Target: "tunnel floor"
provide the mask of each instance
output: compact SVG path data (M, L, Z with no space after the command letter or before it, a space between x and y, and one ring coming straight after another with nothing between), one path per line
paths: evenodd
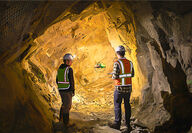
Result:
M75 132L82 133L123 133L126 128L125 124L123 123L125 122L124 117L124 104L122 104L122 124L121 129L120 131L112 129L108 125L114 121L114 112L113 101L110 106L100 105L93 104L91 107L90 104L82 104L85 102L81 102L77 100L79 99L75 97L73 97L73 101L72 108L70 112L70 127L66 129L61 122L58 121L59 114L59 110L56 111L55 115L57 116L57 120L56 121L53 125L54 129L54 133L63 133L61 132L68 133L77 133ZM133 130L132 133L148 133L150 132L148 128L147 128L140 122L136 119L134 117L136 112L138 108L138 104L137 101L132 100L131 103L132 110L131 125Z
M124 131L127 129L124 123L124 117L121 119L123 119L122 123L121 128L120 130L116 130L109 127L108 125L113 122L114 116L112 113L108 112L108 115L105 114L105 119L99 118L96 116L101 116L101 114L98 114L94 116L87 116L78 112L73 112L73 110L70 114L70 123L68 128L66 128L64 127L62 122L57 122L53 124L54 129L54 133L128 133ZM149 129L146 129L148 128L142 126L141 123L133 118L131 118L131 123L132 131L129 133L150 133Z

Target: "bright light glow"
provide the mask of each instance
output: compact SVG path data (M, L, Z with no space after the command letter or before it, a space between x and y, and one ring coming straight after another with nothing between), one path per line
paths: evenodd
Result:
M73 102L76 103L80 103L81 102L81 98L77 93L72 99Z

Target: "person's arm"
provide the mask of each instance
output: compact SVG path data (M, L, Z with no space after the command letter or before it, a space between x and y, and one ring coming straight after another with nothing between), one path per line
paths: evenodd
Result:
M58 83L58 71L62 65L63 64L61 64L58 69L57 71L56 80L57 85Z
M134 77L134 68L132 68L132 77Z
M120 70L119 64L116 62L115 62L113 67L112 78L113 79L118 79L119 78Z
M58 83L58 73L57 71L56 80L57 85Z
M72 68L69 68L69 73L68 74L70 86L70 90L74 93L72 94L75 95L75 88L74 83L75 85L74 81L73 72Z
M132 66L131 70L132 68L132 73L131 77L134 77L134 70L133 63L131 61Z

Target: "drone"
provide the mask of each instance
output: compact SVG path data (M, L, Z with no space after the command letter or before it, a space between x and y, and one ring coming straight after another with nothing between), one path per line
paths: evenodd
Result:
M96 72L104 72L106 67L106 65L105 64L101 62L97 62L97 63L94 67Z
M95 66L94 68L106 68L106 65L102 63L98 62Z

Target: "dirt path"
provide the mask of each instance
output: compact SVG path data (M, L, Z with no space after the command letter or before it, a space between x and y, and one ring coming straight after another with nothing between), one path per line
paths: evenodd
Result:
M126 128L127 127L123 124L122 123L121 130L121 131L116 130L109 127L108 124L110 122L112 122L113 117L111 114L111 119L104 119L96 118L95 116L95 119L91 118L91 116L89 116L87 117L82 114L75 112L71 112L70 119L70 126L71 127L67 128L64 127L62 122L60 122L54 123L54 133L124 133L124 131ZM132 119L131 121L131 125L133 129L131 132L132 133L150 133L148 129L140 126L134 122L136 120ZM109 116L107 117L109 118Z

